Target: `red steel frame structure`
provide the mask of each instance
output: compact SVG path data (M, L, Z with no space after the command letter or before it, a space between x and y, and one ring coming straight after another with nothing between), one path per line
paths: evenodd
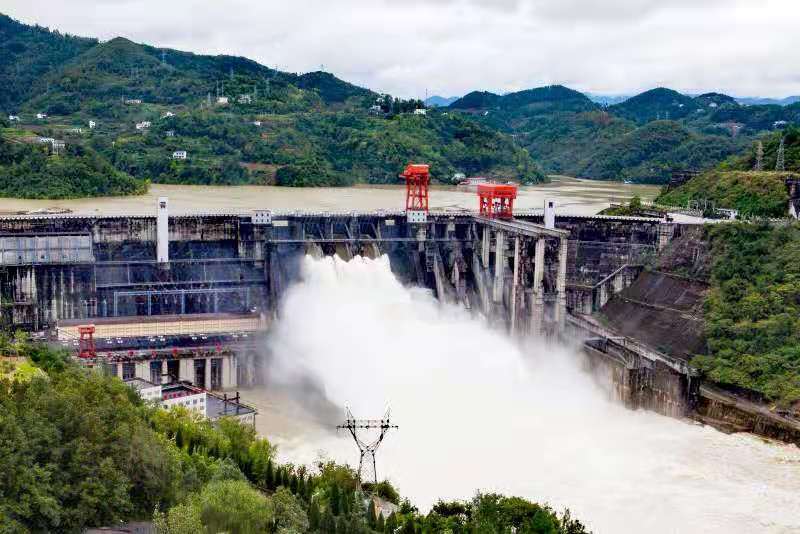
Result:
M84 358L96 358L96 348L93 336L95 329L95 325L86 325L84 326L79 326L78 329L80 335L79 342L79 357Z
M480 215L490 218L511 218L513 215L513 205L517 192L517 185L491 184L479 184L477 190L479 198L479 211Z
M411 211L423 211L428 214L429 206L429 165L425 164L408 164L403 172L400 176L406 180L406 210Z

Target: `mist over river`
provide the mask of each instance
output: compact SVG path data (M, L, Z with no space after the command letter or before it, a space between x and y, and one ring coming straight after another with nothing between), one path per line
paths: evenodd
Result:
M344 417L343 407L348 404L357 418L377 418L390 406L393 422L401 427L389 434L378 454L378 477L386 477L425 511L438 499L470 498L476 490L497 491L551 504L556 509L568 508L597 533L783 533L800 531L800 449L746 435L726 435L710 428L641 411L630 411L608 400L606 393L578 367L576 351L534 339L521 346L458 307L438 303L428 290L403 286L392 274L387 258L343 260L329 257L320 260L304 259L302 281L289 290L269 344L268 385L242 394L259 408L258 431L278 444L282 460L308 464L321 455L357 466L358 452L350 437L333 429Z
M209 211L247 211L255 209L300 210L347 210L404 209L405 186L361 186L342 188L300 188L265 186L198 186L153 184L147 194L138 196L51 200L0 198L0 215L48 208L67 209L80 214L154 214L157 197L169 196L171 213L187 213ZM520 187L516 204L517 208L542 208L545 198L556 199L559 210L575 214L593 214L609 206L612 201L626 200L635 195L649 201L658 194L658 186L582 180L565 177L552 177L551 183ZM432 186L430 204L432 208L446 208L451 207L477 209L476 192L449 186Z

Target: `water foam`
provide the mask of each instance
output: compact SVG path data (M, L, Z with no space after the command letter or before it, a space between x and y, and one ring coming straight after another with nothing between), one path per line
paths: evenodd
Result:
M375 260L357 258L349 262L329 257L320 260L304 259L302 282L289 290L270 346L274 356L269 370L270 384L315 379L335 405L350 405L357 417L379 417L388 403L400 429L388 437L378 456L378 470L425 510L439 498L468 498L477 490L505 492L571 510L598 532L784 532L800 528L800 451L795 447L765 443L750 435L724 435L715 430L644 412L633 412L609 401L605 393L579 367L575 351L534 339L521 346L459 308L438 303L427 290L405 287L394 278L386 256ZM339 461L357 461L356 449L346 436L295 429L281 440L282 453L287 460L310 462L320 449Z

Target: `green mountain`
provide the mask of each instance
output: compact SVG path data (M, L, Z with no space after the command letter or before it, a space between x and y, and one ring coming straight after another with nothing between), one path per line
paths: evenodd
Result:
M55 66L70 60L96 45L97 40L69 36L37 26L26 26L0 13L0 88L0 109L13 113L17 111L16 107L32 96L34 83L44 77Z
M737 145L729 138L698 134L693 132L675 121L654 121L605 142L594 151L591 158L578 170L578 175L610 180L619 178L636 182L655 183L664 183L669 177L672 170L679 166L692 169L710 168L737 151Z
M650 90L610 106L601 106L580 93L562 86L549 86L500 96L492 93L474 92L451 104L450 109L473 116L485 124L511 135L526 149L547 173L571 175L593 179L622 180L652 183L667 183L673 170L705 170L713 168L731 156L746 153L752 141L766 130L780 129L791 123L800 124L800 104L785 106L744 106L728 95L714 92L692 97L664 88Z
M640 124L644 124L654 120L676 120L686 117L700 109L700 105L695 99L667 88L656 88L632 97L619 104L610 106L609 111L618 116Z
M598 109L598 106L582 93L560 85L552 85L501 95L488 92L472 92L450 104L449 108L478 111L497 111L515 116L522 115L534 115L547 111L587 111Z
M209 184L347 185L358 182L392 183L408 161L430 162L434 180L449 183L455 173L480 174L532 183L545 178L527 151L517 145L511 136L469 117L429 109L425 115L413 114L422 102L398 100L348 83L322 71L298 75L281 72L240 57L202 55L153 47L118 37L106 42L64 36L39 28L32 28L3 17L0 29L5 41L13 43L14 61L38 66L37 74L18 79L14 69L0 68L4 81L20 89L5 97L2 112L19 116L0 135L21 142L37 143L40 136L66 140L67 147L78 147L120 176L139 184L132 188L110 179L108 189L88 187L83 194L122 194L141 191L147 182ZM76 188L38 182L26 192L24 180L0 185L0 195L55 197L82 195ZM76 151L44 156L69 160ZM178 151L187 151L185 160L172 157Z

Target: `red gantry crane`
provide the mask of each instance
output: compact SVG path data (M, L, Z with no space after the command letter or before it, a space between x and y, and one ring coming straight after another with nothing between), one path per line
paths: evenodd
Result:
M509 218L513 217L513 204L517 194L517 186L509 184L494 184L489 183L478 185L477 189L479 200L479 214L488 218Z
M426 222L429 209L429 184L430 180L429 171L429 165L425 164L408 164L400 177L405 179L406 183L406 210L408 221L422 223Z
M78 354L80 358L96 358L96 348L93 336L95 332L95 325L82 325L77 327L80 335L79 342L79 352Z

